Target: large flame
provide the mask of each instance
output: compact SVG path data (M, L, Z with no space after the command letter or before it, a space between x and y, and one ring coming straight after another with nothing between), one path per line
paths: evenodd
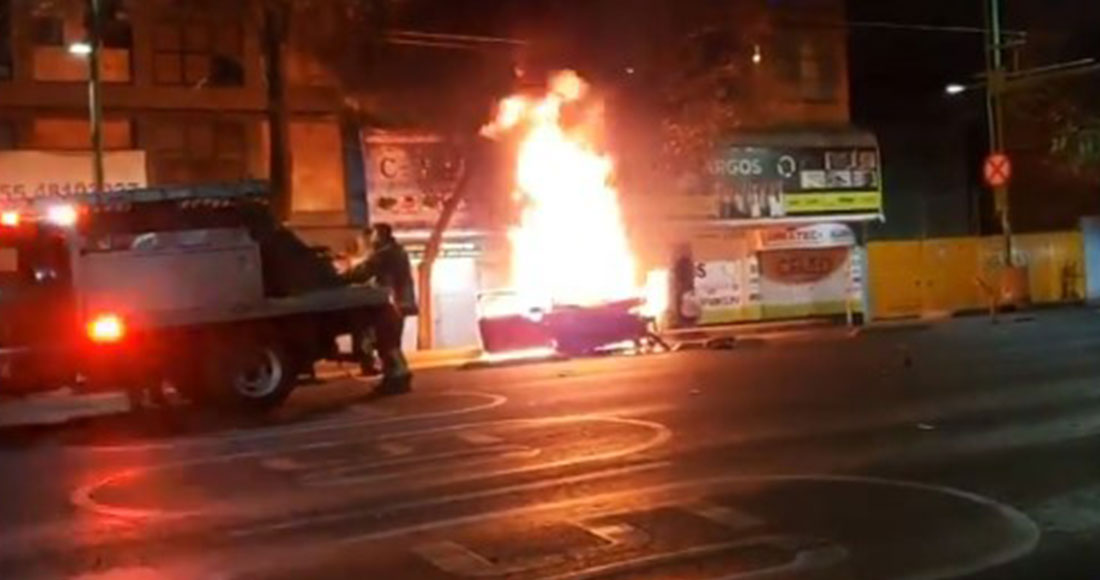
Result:
M614 179L614 166L609 155L599 150L595 138L601 133L602 111L588 96L588 86L574 72L563 72L552 76L547 94L537 98L514 96L500 102L495 121L482 131L490 137L514 132L519 138L515 191L522 208L518 225L511 229L513 289L531 306L550 307L563 304L582 305L638 297L643 293L637 284L635 259L628 242ZM566 108L572 107L569 125L562 120Z

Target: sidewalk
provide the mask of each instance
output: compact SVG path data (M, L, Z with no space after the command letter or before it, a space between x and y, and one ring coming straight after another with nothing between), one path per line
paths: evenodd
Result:
M73 394L68 388L53 392L20 398L0 398L0 428L7 428L56 425L80 418L125 413L129 408L129 402L125 393Z

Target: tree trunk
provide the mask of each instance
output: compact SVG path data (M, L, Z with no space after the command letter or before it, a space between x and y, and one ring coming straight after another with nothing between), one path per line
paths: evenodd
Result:
M262 4L262 46L265 62L265 75L268 103L267 115L269 135L269 174L272 193L272 210L279 220L284 221L290 218L293 192L291 151L289 145L289 109L287 101L287 91L285 55L289 26L289 5L283 0L264 0Z
M418 269L418 284L419 288L418 303L418 326L417 345L419 350L431 349L434 345L434 313L432 307L432 269L441 249L444 234L460 204L465 197L470 173L469 160L463 165L453 193L445 201L425 247L424 254Z

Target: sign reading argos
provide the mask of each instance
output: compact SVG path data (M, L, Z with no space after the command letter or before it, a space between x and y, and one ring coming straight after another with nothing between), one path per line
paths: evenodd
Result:
M882 211L882 182L878 148L871 146L737 146L725 147L707 166L709 190L700 192L713 198L713 219L734 220L763 220L796 217L860 215L880 215Z

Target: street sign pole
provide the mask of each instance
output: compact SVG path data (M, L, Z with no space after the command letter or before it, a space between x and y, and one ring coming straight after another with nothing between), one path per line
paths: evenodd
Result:
M987 108L990 148L991 155L1004 152L1004 136L1003 99L1006 83L1003 56L1003 38L1000 19L1000 0L988 0L988 8L986 12L987 26L987 53L986 57L987 71ZM1013 267L1013 248L1010 203L1007 182L993 188L995 208L1000 218L1004 244L1004 267Z
M90 47L88 63L89 120L91 127L91 142L93 158L93 170L94 188L97 193L103 193L105 180L103 135L102 128L103 122L100 73L101 11L100 0L88 0L87 8L90 14L88 36Z

